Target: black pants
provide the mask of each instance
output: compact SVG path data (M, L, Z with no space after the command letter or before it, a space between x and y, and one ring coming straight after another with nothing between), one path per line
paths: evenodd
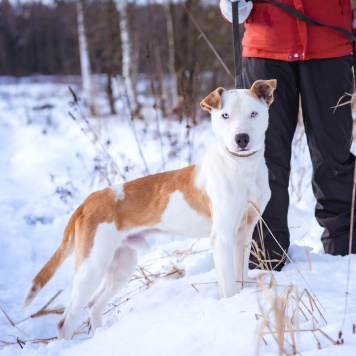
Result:
M292 140L296 129L300 94L306 135L313 166L312 186L316 201L315 215L318 222L324 229L322 240L325 252L334 255L347 255L349 250L350 217L355 157L350 152L352 132L352 119L350 105L342 106L334 112L332 108L345 93L353 93L352 56L337 58L290 62L257 58L243 58L243 73L244 87L249 88L257 79L277 79L277 88L274 94L275 99L270 108L270 121L266 136L266 148L265 157L269 172L269 180L272 196L262 216L282 247L286 252L289 246L289 231L287 221L289 201L288 188L290 172L291 148ZM280 260L283 252L265 227L263 233L265 249L271 259ZM256 230L253 237L258 243L260 238ZM354 240L352 253L356 253L356 240Z

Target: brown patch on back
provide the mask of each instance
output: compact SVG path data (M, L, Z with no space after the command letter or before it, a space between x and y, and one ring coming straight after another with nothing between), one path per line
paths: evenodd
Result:
M125 229L137 226L151 226L160 222L161 216L169 201L170 194L177 190L182 192L184 198L191 208L206 216L211 216L209 207L210 201L206 194L195 186L195 164L181 169L157 174L140 178L124 184L124 199L117 202L116 210L117 218L116 223L119 229Z
M177 190L182 192L184 198L192 209L207 217L211 217L210 200L204 191L195 186L195 164L182 169L143 177L124 184L124 199L118 199L111 188L107 188L92 194L77 209L71 217L65 229L62 242L58 249L33 280L23 304L23 308L30 303L41 289L51 278L58 268L75 246L76 272L83 260L88 257L94 242L94 238L98 225L102 223L110 223L114 222L118 230L130 229L134 227L145 226L149 227L159 223L162 214L168 205L170 194Z
M123 187L124 193L124 199L117 199L112 189L108 188L94 193L89 196L79 209L75 227L76 233L75 241L76 257L76 269L89 254L92 247L95 234L98 225L105 222L108 223L114 222L118 230L125 230L136 227L143 226L151 227L157 224L161 221L161 217L168 204L169 200L170 194L178 190L182 193L184 198L191 208L203 215L211 218L210 200L204 191L196 187L195 182L196 171L195 170L195 164L181 169L147 176L125 183Z
M197 188L195 184L196 172L196 166L192 165L185 168L185 170L189 171L189 178L187 184L182 191L184 196L184 199L188 202L189 206L195 210L199 213L207 217L211 218L212 214L211 202L210 199L205 192L201 189Z

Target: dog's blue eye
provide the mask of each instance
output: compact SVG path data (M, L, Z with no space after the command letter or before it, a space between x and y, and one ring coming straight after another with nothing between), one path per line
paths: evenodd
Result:
M222 114L222 116L224 119L228 119L229 117L230 116L226 113Z
M252 118L257 116L259 114L256 112L252 112L250 117Z

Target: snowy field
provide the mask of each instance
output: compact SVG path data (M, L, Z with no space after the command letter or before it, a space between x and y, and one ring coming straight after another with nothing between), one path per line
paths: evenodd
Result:
M194 127L186 128L187 122L163 120L152 107L153 101L141 95L145 119L132 125L129 114L125 109L125 100L118 100L118 115L109 117L104 97L98 96L102 114L100 119L86 119L82 104L75 105L68 84L80 97L79 82L74 78L38 78L37 83L29 79L0 78L0 342L0 355L180 355L278 355L278 343L283 335L285 354L320 355L356 355L356 256L336 257L324 255L319 238L321 231L313 217L314 202L310 185L310 161L304 138L299 130L294 146L289 222L292 240L289 256L293 263L288 262L281 272L250 271L250 277L256 280L231 299L219 300L215 269L207 240L195 240L174 236L152 236L148 241L152 247L140 255L138 268L134 278L111 302L104 317L105 325L94 334L88 332L88 313L84 311L77 329L79 333L71 341L55 340L56 326L70 293L74 268L73 256L67 260L30 306L20 311L21 303L31 280L60 244L62 233L70 215L90 192L125 180L168 169L180 168L200 158L213 139L208 118ZM285 333L277 325L285 325ZM52 302L52 297L62 290ZM348 267L351 275L348 283Z

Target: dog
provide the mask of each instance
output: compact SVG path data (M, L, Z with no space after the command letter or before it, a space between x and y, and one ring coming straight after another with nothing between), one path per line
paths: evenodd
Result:
M52 277L57 269L70 253L75 249L75 273L74 284L68 304L58 326L58 338L71 338L76 322L86 305L89 310L91 326L94 331L102 325L102 313L109 300L117 294L121 287L129 281L137 266L137 250L149 248L146 236L154 232L183 235L199 238L210 237L213 258L217 274L220 297L225 298L235 295L243 286L243 281L247 280L248 264L253 230L259 218L256 207L262 214L270 198L267 169L264 156L265 132L268 126L268 110L273 101L273 92L276 87L276 80L257 80L250 89L226 90L220 87L208 95L201 103L201 107L210 112L216 143L211 146L203 158L196 163L181 169L151 175L101 190L90 195L71 217L65 229L62 243L54 254L32 281L22 306L26 307Z

